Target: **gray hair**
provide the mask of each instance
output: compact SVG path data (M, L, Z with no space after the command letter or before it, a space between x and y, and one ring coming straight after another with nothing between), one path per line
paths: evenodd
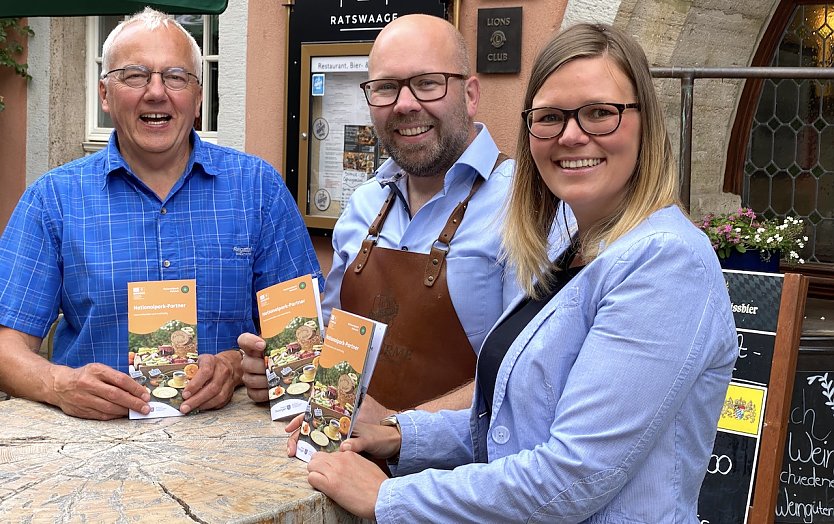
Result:
M172 25L180 30L188 39L191 49L194 70L194 74L202 81L202 54L199 46L191 34L178 22L162 12L146 7L143 11L136 13L118 24L111 32L108 36L103 45L102 52L102 76L108 71L112 70L111 56L114 43L120 33L129 25L133 23L143 23L146 29L153 31L161 27L169 27Z

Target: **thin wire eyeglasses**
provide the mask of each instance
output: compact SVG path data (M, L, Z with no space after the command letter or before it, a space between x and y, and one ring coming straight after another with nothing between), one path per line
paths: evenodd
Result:
M159 74L165 87L172 90L182 90L188 85L192 76L200 85L200 79L195 75L179 67L172 67L164 69L160 71L154 71L142 65L128 65L128 66L111 70L101 75L102 80L111 74L117 73L116 77L119 81L132 88L141 88L147 86L150 82L153 74Z
M463 79L468 78L462 74L442 72L434 72L417 75L403 79L387 78L371 80L364 82L359 85L363 90L368 104L374 107L386 107L396 103L403 86L407 86L416 99L423 102L435 101L444 98L447 94L449 78L458 78Z
M602 136L614 133L621 124L623 111L633 108L639 110L640 104L635 102L626 104L612 103L593 103L584 105L574 109L564 109L552 107L545 107L526 109L520 113L523 118L530 134L539 139L546 139L557 138L562 135L569 119L573 118L584 133L594 136Z

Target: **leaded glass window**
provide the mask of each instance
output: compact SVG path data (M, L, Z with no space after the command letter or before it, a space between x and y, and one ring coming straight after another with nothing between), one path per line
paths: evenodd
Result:
M763 81L761 96L752 124L751 134L745 166L742 202L769 217L789 214L805 219L809 241L801 255L808 262L833 264L834 260L834 80L768 79ZM780 67L834 67L834 4L808 4L796 6L770 65Z

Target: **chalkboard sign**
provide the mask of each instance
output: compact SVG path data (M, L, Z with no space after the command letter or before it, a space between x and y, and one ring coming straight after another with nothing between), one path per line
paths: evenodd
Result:
M718 431L699 500L699 520L705 524L741 524L747 521L747 515L753 494L754 474L759 453L764 409L767 389L761 386L733 382L730 386L722 413Z
M788 418L788 430L780 477L780 485L775 511L777 523L834 524L834 367L831 363L834 358L834 340L828 339L804 348L799 356L791 406Z
M701 524L764 524L773 522L778 483L779 459L784 451L788 406L793 385L802 319L807 289L807 278L797 274L762 273L725 270L724 274L733 308L739 352L719 422L715 443L699 498L698 517Z
M735 434L719 431L716 436L713 455L708 466L708 472L702 491L701 503L703 504L705 492L717 494L712 498L720 502L708 508L700 508L699 516L700 522L744 522L753 478L754 462L757 453L758 439L750 437L740 438Z

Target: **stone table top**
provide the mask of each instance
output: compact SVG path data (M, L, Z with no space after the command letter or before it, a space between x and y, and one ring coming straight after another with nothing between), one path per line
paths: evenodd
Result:
M239 388L230 404L224 408L183 417L137 420L91 421L69 417L54 407L18 398L0 402L0 522L153 522L169 524L184 522L215 523L347 523L360 522L307 484L306 463L286 456L285 423L271 421L268 409L249 400L244 388Z

